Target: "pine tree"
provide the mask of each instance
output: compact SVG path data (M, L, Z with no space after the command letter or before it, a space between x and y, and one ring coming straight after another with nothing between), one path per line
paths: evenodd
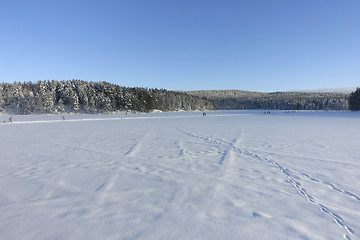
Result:
M73 97L72 107L75 112L78 113L78 112L80 108L79 99L77 95L75 94Z
M49 91L51 90L47 90L45 97L45 104L44 102L45 108L45 112L47 113L51 113L53 111L54 101L54 97L52 92Z
M41 96L37 95L36 100L37 98L36 107L36 111L39 113L43 113L43 101Z
M2 88L0 88L0 112L4 111L4 103L2 95Z
M65 111L62 99L59 99L58 104L57 111L60 113L64 113Z
M352 92L349 97L348 101L349 105L349 110L355 111L359 111L360 109L360 88L357 88L356 91Z

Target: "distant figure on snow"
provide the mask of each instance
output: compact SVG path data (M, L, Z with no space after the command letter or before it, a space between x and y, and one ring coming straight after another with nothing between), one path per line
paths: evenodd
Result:
M12 123L12 115L9 119L9 123Z
M65 121L65 117L63 115L62 117L63 121Z
M206 114L207 113L203 112L203 116L206 116Z

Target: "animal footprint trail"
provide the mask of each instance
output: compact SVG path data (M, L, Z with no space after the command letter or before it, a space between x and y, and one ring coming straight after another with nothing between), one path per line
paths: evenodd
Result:
M322 181L311 176L305 173L299 173L289 169L283 167L278 163L272 160L265 158L262 157L257 154L247 151L243 151L232 144L228 142L219 139L216 141L211 141L213 142L217 142L221 141L225 143L225 144L232 145L233 148L239 152L251 157L255 158L261 161L265 161L266 162L274 165L281 170L282 173L289 176L289 174L297 175L302 176L314 182L322 183L330 188L335 191L342 193L348 197L350 197L355 200L360 201L360 197L353 193L349 191L344 190L336 186L335 185L335 184L324 181ZM202 137L203 139L207 139L206 137Z
M335 184L320 180L316 178L312 177L308 174L304 173L299 173L295 171L288 169L283 168L281 165L276 162L272 160L266 159L268 158L263 158L256 154L246 151L245 154L249 155L247 156L252 156L258 159L259 160L265 161L276 166L278 168L286 175L292 174L295 175L304 177L312 181L313 182L320 183L327 186L331 189L337 192L342 193L348 197L350 197L355 200L360 201L360 197L355 194L348 191L342 189L336 186L335 185Z
M324 181L323 181L309 177L307 174L301 174L304 176L313 181L318 182L329 187L331 189L335 191L343 194L347 196L358 201L360 201L360 197L353 193L342 189L336 186L335 184Z
M348 233L354 236L355 232L355 231L345 223L344 219L338 214L334 212L329 210L325 205L318 202L314 197L309 194L308 193L305 188L302 187L301 184L292 177L291 176L297 175L301 175L306 177L312 181L316 182L322 182L319 180L313 178L306 174L300 174L292 170L283 167L283 166L276 162L272 160L266 159L268 158L263 158L256 154L248 152L245 152L247 155L252 156L257 159L260 160L267 162L274 165L275 166L281 171L288 180L289 183L293 184L293 186L297 189L298 189L299 194L307 198L308 201L319 206L321 211L326 214L330 216L334 221L337 224L342 228ZM344 234L344 238L350 240L351 240L350 236L346 234ZM323 182L325 185L329 185ZM333 186L332 184L329 186Z
M345 223L344 219L338 214L334 212L329 210L324 204L320 203L312 196L308 193L306 189L302 187L300 182L296 181L293 176L300 175L305 177L309 179L314 182L320 182L328 186L334 190L348 195L358 200L358 196L349 192L343 191L336 187L332 184L327 183L311 177L307 174L301 174L294 171L290 169L284 167L280 164L273 160L261 157L260 155L247 151L243 151L239 148L228 142L221 139L214 139L194 134L181 129L178 129L182 132L192 137L198 138L213 144L217 144L223 146L227 146L235 150L240 153L258 160L272 165L279 169L282 174L284 175L288 182L292 184L298 191L299 195L306 197L309 202L313 204L317 204L322 212L329 216L333 219L336 224L345 230L344 239L351 240L351 237L347 234L354 235L355 231Z
M278 168L288 181L290 183L297 189L299 194L307 198L308 201L313 204L317 204L320 208L321 211L333 218L334 222L336 223L342 228L349 234L354 235L355 233L353 229L346 224L341 216L332 211L328 210L328 208L324 205L320 203L312 196L308 193L306 189L302 187L300 183L293 178L292 176L299 175L301 175L300 174L294 171L284 167L278 163L272 160L266 158L262 158L262 157L256 154L247 151L243 152L247 155L252 157L258 160L269 163ZM350 240L351 240L350 236L346 234L344 234L344 238ZM315 179L311 181L317 182L317 179L312 178L308 175L310 180L311 179Z
M227 147L229 147L229 144L224 144L221 142L215 140L215 139L207 137L205 137L198 135L195 134L184 130L182 129L177 129L181 132L191 137L198 138L203 140L212 144L219 145Z
M290 173L289 175L285 170L286 174L285 175L288 180L289 183L293 184L293 186L297 189L298 189L299 194L307 198L307 200L313 204L317 204L320 208L321 211L332 218L336 224L342 228L348 233L352 235L356 234L355 233L353 229L347 225L342 217L338 214L332 211L327 207L323 204L319 203L315 198L308 194L305 188L303 188L299 182L290 177ZM344 234L344 238L350 240L351 240L350 236L346 234Z
M229 170L229 165L232 164L233 160L233 151L236 150L231 144L227 144L217 140L213 138L200 136L182 129L177 129L181 132L191 137L200 139L216 146L220 146L221 148L225 148L224 152L223 152L221 157L217 163L217 168L220 176L224 175L224 173L228 168ZM240 138L240 136L239 136L233 140L234 143L238 142Z
M314 182L320 183L324 185L325 185L331 189L335 191L343 194L349 197L358 201L360 201L360 197L353 193L349 191L345 190L342 189L338 187L334 184L329 182L320 180L310 176L309 175L305 173L301 173L300 175Z

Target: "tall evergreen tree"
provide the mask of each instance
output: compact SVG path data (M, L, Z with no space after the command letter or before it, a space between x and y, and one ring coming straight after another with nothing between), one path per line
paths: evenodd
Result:
M64 113L65 111L62 99L61 98L58 102L57 112L58 111L60 113Z
M37 95L36 110L37 113L43 113L44 108L43 105L43 101L41 96Z
M3 112L4 110L4 103L1 90L0 88L0 112Z
M348 101L349 105L349 109L353 111L359 111L360 109L360 88L357 88L356 91L352 92L349 97Z

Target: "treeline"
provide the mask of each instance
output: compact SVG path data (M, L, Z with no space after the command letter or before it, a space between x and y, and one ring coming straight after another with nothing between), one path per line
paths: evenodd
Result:
M54 81L23 82L25 83L16 82L11 84L7 83L0 83L0 112L12 114L30 114L35 113L39 114L62 113L109 113L123 111L149 112L155 109L163 111L172 111L183 110L187 111L202 110L211 110L215 109L213 102L201 97L188 94L184 92L179 92L169 91L162 89L135 88L123 87L105 82L89 82L78 80L58 81Z
M338 93L332 93L326 92L322 93L308 92L282 92L266 93L235 90L210 90L208 91L191 91L187 93L195 96L204 97L214 102L217 109L221 110L250 109L293 110L348 110L348 94Z

